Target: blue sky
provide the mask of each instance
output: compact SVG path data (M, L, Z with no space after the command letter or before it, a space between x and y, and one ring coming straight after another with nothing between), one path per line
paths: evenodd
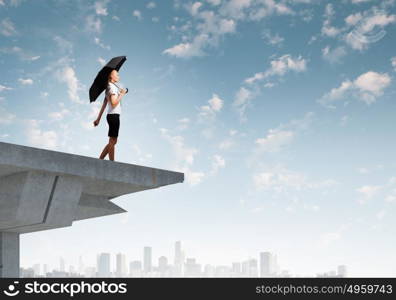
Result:
M143 246L153 246L154 264L162 254L172 261L174 241L181 240L188 257L196 257L199 263L226 264L258 256L259 251L274 251L282 268L292 273L309 276L334 269L339 264L347 264L349 276L396 276L396 193L395 130L396 12L395 1L353 0L330 1L300 0L102 1L30 1L0 0L0 61L2 72L0 83L0 141L96 157L108 141L105 114L96 129L92 124L101 106L103 95L93 104L88 103L88 90L96 74L104 63L114 56L127 55L127 60L120 72L120 82L131 90L123 100L119 140L116 147L116 160L184 172L185 183L121 197L113 201L129 212L124 214L77 222L72 227L21 235L21 255L22 267L44 262L57 267L59 256L76 265L80 254L88 266L95 263L96 252L125 252L128 260L142 259Z

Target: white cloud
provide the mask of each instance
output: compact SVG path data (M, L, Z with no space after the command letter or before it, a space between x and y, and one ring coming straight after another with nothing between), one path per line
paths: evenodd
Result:
M371 1L373 0L351 0L351 2L355 4L367 2Z
M210 108L214 111L216 112L220 111L223 106L223 102L225 102L221 99L219 97L217 94L213 94L211 99L207 102L210 104Z
M345 19L346 24L352 26L350 25L355 25L362 19L362 15L359 11L358 13L352 14L347 16Z
M156 7L156 3L151 1L152 2L150 2L145 6L149 9L152 9Z
M20 78L17 80L23 85L31 85L33 84L33 80L29 78L26 79Z
M96 2L94 6L95 6L95 10L97 15L101 15L106 16L108 15L107 8L106 6L109 1L110 0L103 0L105 1L100 1Z
M231 1L226 1L221 8L220 11L221 14L236 19L243 19L245 16L245 10L250 7L253 1L251 0L229 0Z
M65 82L68 88L68 94L70 99L74 102L78 103L82 103L79 96L79 83L74 70L71 66L67 66L57 71L56 75L59 81L61 82Z
M34 61L40 58L41 57L37 55L33 55L24 50L19 47L15 46L8 48L0 48L0 53L13 54L18 56L19 58L20 59L24 61Z
M334 37L340 33L340 30L333 26L331 26L331 20L334 16L335 12L334 11L333 5L330 3L326 5L325 12L324 16L325 18L323 22L322 30L321 31L322 35L328 36L330 37Z
M292 131L288 131L276 129L270 129L268 132L267 136L263 138L256 139L255 143L259 146L262 151L269 152L276 152L280 150L285 146L289 144L290 144L294 137L294 133Z
M388 25L396 22L396 15L387 15L386 12L373 10L365 13L359 20L358 24L354 27L352 31L345 35L344 38L345 42L353 49L361 51L367 49L369 44L376 42L382 38L386 33L383 28ZM353 22L353 21L351 19L348 21Z
M198 12L200 7L202 7L203 4L200 2L195 2L188 5L188 9L191 15L193 16L197 15Z
M370 185L366 185L361 187L355 190L360 193L365 197L368 198L371 198L376 195L381 188L381 186Z
M374 72L370 71L361 75L355 80L354 85L361 90L365 92L369 92L373 94L374 96L378 96L382 95L384 89L390 84L391 80L388 74L384 73L383 74Z
M202 180L205 175L203 172L192 171L191 168L194 162L194 158L198 151L196 148L192 148L185 145L184 139L181 135L174 136L170 135L167 129L163 128L160 128L161 136L170 143L176 157L175 168L176 169L186 174L186 180L191 186L199 184Z
M97 61L99 62L101 66L103 66L107 63L106 62L102 57L99 57Z
M0 24L0 33L5 36L13 36L17 34L18 33L13 22L8 18L4 19L3 19Z
M394 57L393 57L390 59L391 63L392 67L393 66L395 72L396 70L396 56Z
M217 47L219 41L222 36L235 32L236 26L236 21L228 17L224 18L212 11L207 10L201 11L196 9L192 12L194 15L193 21L197 22L196 27L196 33L186 35L184 31L193 26L190 21L180 27L181 32L183 32L183 42L164 50L162 54L166 54L181 58L188 58L200 56L205 56L205 49L209 47ZM172 25L171 30L175 31L176 27ZM187 8L190 12L192 6L188 6ZM201 7L199 4L195 7ZM198 4L202 2L194 2Z
M200 106L198 116L199 120L204 122L208 120L214 120L215 117L218 112L222 109L224 101L216 94L212 94L212 98L208 100L208 105Z
M63 120L66 115L69 114L70 111L67 109L63 108L62 110L56 112L52 112L47 115L53 120L58 121Z
M265 137L256 139L255 141L256 147L254 155L259 155L264 152L277 152L281 150L292 142L296 136L300 131L305 130L309 127L312 121L314 114L313 112L309 112L301 119L295 119L285 124L283 124L273 129L269 129Z
M10 87L5 86L0 84L0 92L7 90L12 90L12 88Z
M317 189L334 186L337 182L331 179L315 181L309 180L304 174L286 169L286 168L277 166L275 168L258 173L254 174L252 179L255 187L258 190L273 191L278 193L281 192L285 192L288 190L292 190L299 191L309 189Z
M321 105L331 108L336 108L332 103L338 100L342 99L349 93L355 92L355 97L369 105L376 102L377 98L383 94L384 90L391 82L391 77L386 73L378 73L373 71L369 71L357 77L353 82L349 80L345 80L339 87L333 89L329 92L322 96L318 101Z
M88 15L86 18L86 30L97 33L100 33L102 30L102 23L99 17L97 17L94 15Z
M331 50L329 46L326 46L326 47L322 49L322 56L323 58L331 63L339 63L342 57L344 57L347 53L345 47L341 46L335 47L337 48L332 49Z
M85 129L88 130L92 130L95 128L93 124L93 121L98 117L99 113L102 104L100 101L96 101L92 103L91 103L89 108L89 112L87 117L86 120L81 122L81 126ZM103 114L102 116L102 120L99 122L105 122L107 121L103 121Z
M132 15L138 19L138 20L142 20L143 18L141 12L138 10L134 10L132 13Z
M232 139L228 138L228 139L223 140L218 146L219 149L224 150L230 149L234 144L234 141Z
M250 100L253 98L253 94L251 90L244 88L246 87L241 87L238 91L236 95L235 99L233 103L233 107L237 110L240 116L241 121L246 121L247 119L245 115L246 110L250 103Z
M166 54L180 58L188 58L196 56L202 56L205 54L202 50L203 46L207 43L208 39L208 35L204 34L196 36L192 42L185 43L181 43L165 50L164 49L163 53Z
M214 6L217 6L221 4L221 0L206 0L207 2Z
M215 154L217 155L213 155L212 160L212 169L209 174L209 175L213 175L217 174L217 173L220 168L224 168L226 164L225 160L221 155Z
M141 149L137 144L134 144L132 147L132 148L136 155L137 159L140 163L144 163L148 162L152 160L152 154L150 153L146 153L142 150Z
M99 38L95 37L94 40L95 44L99 45L101 48L108 50L110 50L110 46L104 44Z
M272 35L270 30L269 29L265 29L267 30L264 30L262 36L266 41L268 44L273 45L281 45L284 40L284 38L280 36L276 33L275 35Z
M254 83L256 81L262 80L271 76L282 76L291 71L298 72L302 72L306 70L306 66L307 62L306 59L302 58L301 55L295 58L293 58L289 53L271 61L270 64L271 66L264 72L257 73L252 77L245 79L245 83L250 84Z
M187 129L190 123L190 119L188 118L183 118L178 120L179 125L178 128L179 130L183 130Z
M60 36L54 36L53 40L54 40L59 49L63 52L69 54L71 54L73 50L73 44L69 41L65 39Z
M27 135L28 141L32 146L42 147L51 149L55 149L57 147L58 137L56 132L54 131L45 131L41 130L40 125L39 125L41 121L32 119L33 120L27 120L26 123L26 127L25 134Z
M49 93L47 92L40 92L40 97L45 98L49 96Z

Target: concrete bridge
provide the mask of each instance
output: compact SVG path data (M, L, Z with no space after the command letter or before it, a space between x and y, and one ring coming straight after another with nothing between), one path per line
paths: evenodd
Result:
M123 195L183 182L185 174L172 171L99 159L95 158L0 142L0 277L19 277L19 234L70 226L75 221L127 212L109 200Z

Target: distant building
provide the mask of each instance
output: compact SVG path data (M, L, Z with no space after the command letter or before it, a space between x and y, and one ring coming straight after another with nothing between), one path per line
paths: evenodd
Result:
M216 273L216 270L215 266L209 265L211 264L206 264L204 268L204 272L203 276L206 277L215 277Z
M184 265L185 270L184 275L186 277L201 277L201 265L196 263L196 262L195 258L188 258L187 257L186 262Z
M21 267L20 270L20 277L23 278L34 278L35 276L34 269L32 268L26 268L26 269Z
M35 264L33 265L34 273L35 277L37 277L41 275L41 269L40 264Z
M228 266L217 266L215 269L215 273L216 277L229 277L229 276L231 272L231 268Z
M173 275L174 277L178 277L182 276L183 272L184 272L183 268L184 262L184 257L181 244L181 241L176 241L175 244L175 251L174 260Z
M130 261L129 276L132 277L142 277L142 265L141 261L132 261L131 263Z
M97 276L100 277L110 277L111 274L110 269L110 254L108 253L100 253L97 259Z
M344 265L339 265L337 268L337 276L340 277L347 277L347 267Z
M241 275L241 263L239 262L233 262L232 265L231 276L234 277L240 277Z
M116 277L125 277L127 274L127 268L126 255L121 253L118 253L116 256Z
M258 263L256 259L249 259L248 262L248 277L258 277Z
M260 255L260 277L275 277L278 271L277 257L273 254L270 252L261 252Z
M143 270L145 274L149 274L152 270L152 248L150 247L144 247L143 260L144 264L143 266Z
M61 272L65 272L65 262L63 258L61 256L60 258L60 262L59 271Z
M168 261L166 257L164 256L160 256L158 260L158 268L159 276L161 277L170 276Z

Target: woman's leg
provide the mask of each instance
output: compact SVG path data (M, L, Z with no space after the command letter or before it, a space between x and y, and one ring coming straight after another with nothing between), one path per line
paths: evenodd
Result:
M99 158L102 159L104 159L109 152L109 146L110 140L109 142L104 148Z
M117 137L110 137L108 152L109 152L109 159L112 161L114 161L115 145L117 142Z

